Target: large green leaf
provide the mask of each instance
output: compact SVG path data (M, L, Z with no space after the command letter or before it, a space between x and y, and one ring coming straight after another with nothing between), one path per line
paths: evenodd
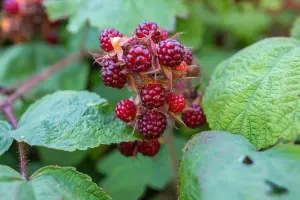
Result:
M300 87L300 41L288 38L269 38L261 41L244 49L219 65L216 69L212 77L210 87L207 88L203 101L204 110L210 127L214 130L226 130L232 133L240 134L244 136L259 149L268 147L274 144L279 137L288 140L295 140L300 131L300 105L299 101Z
M102 29L111 27L116 28L124 34L131 34L136 26L143 21L155 21L161 26L169 30L174 29L175 21L175 16L183 16L186 14L187 10L181 0L176 1L170 0L138 0L140 1L132 0L113 0L115 1L107 0L66 0L62 1L52 0L46 0L44 4L46 6L47 12L51 19L57 19L66 16L70 16L68 28L71 32L78 32L87 20L92 27ZM69 8L71 9L64 9Z
M68 51L61 47L57 46L50 46L43 43L27 43L19 45L13 46L5 50L0 56L0 85L5 86L11 86L25 80L41 71L50 65L54 64L61 59L68 55ZM77 61L61 70L52 76L52 77L38 85L28 96L32 98L37 98L42 96L48 93L51 93L57 90L81 90L85 88L87 80L88 71L88 67L82 62Z
M172 179L172 167L171 162L169 156L168 149L166 145L162 145L160 150L158 154L153 158L143 156L139 154L135 157L128 158L120 154L118 150L116 150L109 154L104 159L99 161L98 166L99 172L104 173L108 176L104 181L100 183L100 186L106 190L111 196L115 200L134 200L139 198L144 192L147 187L148 186L152 188L162 190ZM180 151L181 147L183 146L184 140L178 137L177 144L177 154L179 159Z
M12 129L11 125L8 122L0 120L0 156L9 149L10 146L12 145L13 139L10 135L10 132Z
M95 147L101 144L108 144L137 139L127 127L127 125L116 118L107 105L107 101L96 94L85 91L78 92L72 91L60 91L44 97L30 106L26 112L22 116L20 120L18 129L12 131L12 135L16 140L25 142L31 145L45 146L46 147L68 151L73 151L77 149L82 150Z
M299 40L300 40L300 16L299 16L294 23L293 27L291 31L291 36Z
M25 200L38 200L42 199L47 200L55 200L59 199L70 200L78 199L95 200L112 200L101 188L99 188L96 184L92 182L92 179L88 176L78 172L72 167L66 167L64 168L56 166L48 166L40 169L33 174L28 182L23 179L19 173L8 167L0 164L0 193L1 199L10 200L20 199Z
M291 145L280 145L264 152L257 152L252 144L249 143L246 139L241 136L219 131L210 131L208 132L203 132L193 137L184 147L179 173L180 185L180 200L217 200L222 199L239 200L243 199L256 200L260 199L267 200L291 200L298 199L300 195L299 185L300 183L300 147Z

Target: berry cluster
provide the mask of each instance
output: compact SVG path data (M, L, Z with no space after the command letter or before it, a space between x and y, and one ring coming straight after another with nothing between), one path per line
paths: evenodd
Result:
M115 109L115 116L132 126L137 126L138 131L146 140L142 141L126 142L119 144L119 148L122 154L126 156L134 156L138 152L148 156L153 156L159 151L160 145L158 139L164 132L167 126L168 119L178 121L191 128L195 128L205 123L205 116L200 106L196 104L189 104L180 88L185 87L185 82L189 81L188 75L189 71L195 71L194 69L199 67L193 64L193 55L191 50L176 40L177 35L168 39L168 32L153 22L142 22L137 27L134 34L130 37L126 37L117 30L112 28L106 29L102 32L99 38L100 46L106 53L104 54L95 54L96 61L102 66L100 75L104 84L107 86L120 89L127 83L128 87L138 94L135 98L123 100L118 103ZM182 121L177 115L182 114Z
M45 41L46 41L50 44L58 44L59 40L56 29L58 24L57 22L50 22L44 9L43 4L43 0L3 0L3 6L4 14L1 19L1 35L6 38L16 43L24 42L29 40L36 34L42 35Z

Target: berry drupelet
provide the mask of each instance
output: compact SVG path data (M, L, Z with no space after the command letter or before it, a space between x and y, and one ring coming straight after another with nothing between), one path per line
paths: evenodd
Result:
M122 69L118 66L117 66L115 61L111 60L106 60L105 62L104 60L103 66L100 73L103 83L107 86L109 86L115 88L123 88L126 82L126 76L122 73Z
M136 29L136 36L139 38L144 38L150 35L151 33L151 38L155 43L159 42L160 38L160 32L159 32L157 24L153 22L141 22Z
M185 56L184 50L184 46L176 40L172 39L167 39L160 42L157 49L158 58L161 64L164 65L171 67L175 67L180 64L183 60L184 54Z
M152 57L149 50L144 46L142 45L136 45L132 47L131 47L126 57L126 67L131 70L137 72L145 72L151 67Z
M118 103L115 109L115 114L117 117L125 122L129 122L134 119L135 115L136 117L137 108L133 101L129 100L123 100L119 102Z
M202 109L199 105L192 104L187 107L190 109L185 110L182 114L182 119L185 124L189 127L192 128L196 128L202 125L206 122L206 119Z
M157 108L161 106L165 103L166 90L159 84L147 84L142 88L140 93L141 99L143 106L150 109Z

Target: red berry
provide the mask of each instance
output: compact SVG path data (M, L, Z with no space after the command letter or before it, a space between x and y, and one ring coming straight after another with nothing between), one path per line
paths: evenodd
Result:
M136 45L130 48L128 55L127 53L126 62L126 67L134 71L139 72L145 72L151 67L151 63L152 59L150 52L147 48L142 45Z
M172 39L168 39L164 40L159 43L157 51L159 60L161 64L171 67L174 67L178 65L183 61L184 53L184 46L176 40Z
M17 14L19 11L19 5L17 1L18 0L4 0L4 4L3 6L5 11L10 14Z
M141 116L138 121L138 128L140 132L145 138L150 139L156 139L162 135L165 129L167 124L167 120L165 115L162 113L158 111L149 110Z
M148 108L150 109L157 108L161 106L165 103L166 90L159 84L147 84L142 88L140 93L141 99L143 106Z
M185 47L184 49L185 53L184 58L183 58L186 63L186 64L191 65L193 60L193 56L192 52L189 48Z
M59 43L59 38L56 32L52 32L50 33L46 36L46 40L48 44L50 44L55 45Z
M141 22L136 29L136 36L139 38L144 38L151 34L151 37L154 42L158 42L160 38L160 32L159 32L157 24L153 22Z
M105 29L101 34L99 38L101 48L105 51L109 52L113 50L113 47L110 39L114 37L123 37L122 32L121 34L118 30L111 28L107 28L109 29Z
M133 101L129 100L123 100L119 102L118 103L115 109L115 114L117 117L125 122L129 122L130 121L135 117L137 110L136 106Z
M160 34L160 41L168 39L168 31L162 28L161 27Z
M173 93L169 93L167 96L166 101L169 106L169 110L172 112L176 113L178 112L182 112L182 111L184 108L186 104L186 102L184 96L181 94L178 95Z
M158 140L156 139L154 139L149 141L147 140L141 141L137 141L137 151L141 153L146 156L150 156L152 157L158 153L160 148L160 144Z
M137 152L136 148L137 146L137 142L135 141L131 142L121 142L118 147L119 147L120 152L125 156L129 157L130 156L135 156Z
M101 76L103 83L107 86L109 86L115 88L123 88L126 82L126 76L120 71L122 70L119 65L118 67L115 62L116 61L110 60L106 60L103 64L103 66L101 70Z
M182 119L183 121L188 127L193 128L199 127L201 125L205 123L206 119L202 109L199 105L192 104L188 106L191 109L185 110L182 114Z

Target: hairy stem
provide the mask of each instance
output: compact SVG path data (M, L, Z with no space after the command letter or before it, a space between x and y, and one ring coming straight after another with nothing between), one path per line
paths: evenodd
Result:
M28 162L27 157L27 150L26 144L22 142L18 142L18 149L20 165L20 172L23 178L27 180L28 180L27 165ZM10 105L3 107L3 110L7 118L10 122L14 129L18 128L17 127L17 120L12 110L12 106Z
M50 66L40 73L32 77L26 81L22 83L22 85L15 91L10 95L3 101L0 104L0 108L3 109L8 106L12 105L12 103L18 99L24 94L29 91L35 86L52 75L53 74L60 69L63 68L76 60L80 59L86 55L86 52L80 52L69 56L59 61L55 64Z

